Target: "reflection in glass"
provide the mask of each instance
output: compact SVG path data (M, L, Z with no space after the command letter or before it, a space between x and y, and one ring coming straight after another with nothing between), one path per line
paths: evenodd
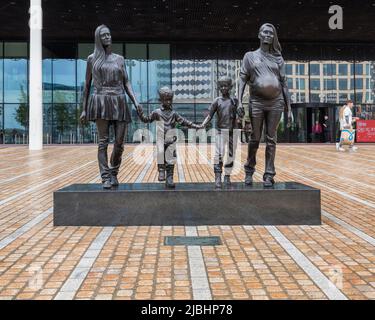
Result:
M3 117L4 111L4 107L1 103L0 105L0 130L3 130L4 128Z
M4 104L4 128L6 131L15 133L19 134L23 134L27 132L28 126L28 105L25 103L18 104Z
M337 90L337 80L335 79L326 79L324 80L325 84L325 89L328 90Z
M148 75L147 50L147 44L126 44L125 48L126 54L126 65L127 71L135 93L138 98L140 103L148 103L148 84L147 79Z
M0 103L4 102L3 101L3 84L4 86L3 79L3 59L0 59Z
M336 75L336 64L332 63L328 64L323 64L323 75L326 76L331 76Z
M310 75L315 76L320 76L320 64L314 63L310 63Z
M78 93L77 101L78 103L82 103L83 101L83 93L85 82L86 74L87 60L85 59L78 59L77 62L77 95Z
M44 59L43 62L43 102L46 103L51 103L52 101L53 86L52 79L52 59Z
M4 59L4 102L9 103L19 103L28 101L27 90L28 90L27 83L27 65L28 61L25 59Z
M152 103L157 103L159 99L158 91L161 87L165 86L172 87L172 75L170 53L170 44L150 44L149 47L148 77L148 101Z
M3 78L4 74L3 71L3 59L1 58L2 54L2 46L0 42L0 45L0 76L0 103L4 102L3 101L3 84L4 86ZM2 128L1 126L0 128ZM1 120L2 122L2 119Z
M52 124L54 128L53 136L54 140L58 143L69 143L73 140L73 136L76 137L77 129L77 106L74 104L54 103L52 111Z
M363 79L364 81L363 77L359 77L361 78L356 78L356 90L359 91L357 90L362 90L364 88L363 83ZM363 101L359 101L357 102L361 102Z
M348 73L348 64L339 64L339 75L342 76L346 76Z
M346 79L339 79L339 90L342 91L347 91L348 89L348 80Z
M53 99L54 103L76 103L76 60L72 59L54 59L53 62Z
M141 103L148 103L147 72L147 66L148 64L146 60L126 60L126 66L128 74L134 90L135 94Z
M152 103L158 102L159 99L158 90L162 87L166 86L171 87L171 80L172 76L171 69L171 62L167 60L153 60L148 62L148 91L149 89L148 97L148 101Z
M364 69L363 66L365 66L361 63L358 64L358 62L355 66L355 72L357 76L363 76Z
M311 82L311 89L314 90L320 90L320 79L312 79Z
M52 138L53 136L52 109L52 104L44 104L43 107L43 139L45 144L52 144L53 142Z

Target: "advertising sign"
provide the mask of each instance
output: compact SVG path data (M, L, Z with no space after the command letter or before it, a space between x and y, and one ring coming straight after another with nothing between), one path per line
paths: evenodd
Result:
M375 120L371 120L363 121L365 120L360 120L358 121L357 122L357 142L362 143L375 143Z

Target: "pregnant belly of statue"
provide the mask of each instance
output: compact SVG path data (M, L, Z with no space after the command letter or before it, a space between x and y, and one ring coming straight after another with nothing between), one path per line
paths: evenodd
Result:
M268 76L267 77L263 77L257 81L256 81L254 86L255 92L254 92L257 96L267 100L270 100L275 99L279 97L282 91L282 89L280 83L276 77Z

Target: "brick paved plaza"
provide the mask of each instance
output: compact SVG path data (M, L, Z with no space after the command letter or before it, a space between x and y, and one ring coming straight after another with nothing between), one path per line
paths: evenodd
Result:
M375 145L361 145L357 153L337 153L332 145L281 145L277 152L278 181L296 181L322 190L323 225L318 227L255 227L251 226L151 227L91 228L76 227L53 228L53 192L74 183L99 183L97 163L97 148L93 146L50 146L39 152L29 152L26 147L0 147L0 299L188 299L222 300L227 299L341 299L375 299ZM153 182L157 180L156 163L133 161L142 158L150 159L154 150L153 146L148 146L143 154L136 152L134 145L127 145L120 177L120 183ZM197 164L189 157L206 156L194 146L179 146L180 165L176 167L176 180L182 182L213 182L214 176L210 163ZM164 245L164 237L169 236L220 236L224 245L215 247L170 247ZM259 154L258 173L255 178L260 181L264 160L264 146ZM240 182L245 178L241 170L232 180ZM244 144L239 157L245 158L246 148ZM207 157L211 157L212 151L208 148Z

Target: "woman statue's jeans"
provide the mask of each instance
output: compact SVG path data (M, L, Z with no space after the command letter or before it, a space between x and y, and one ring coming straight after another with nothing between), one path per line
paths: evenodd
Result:
M98 158L99 166L101 177L103 182L111 180L111 176L117 177L121 166L122 161L122 157L124 150L124 143L125 137L127 130L127 123L119 121L112 121L97 119L96 122L99 139L99 143ZM115 137L114 147L111 158L109 167L108 160L109 131L111 123L113 125Z
M274 178L276 174L275 163L277 140L277 131L282 115L283 111L277 109L265 108L254 108L251 112L251 119L253 130L248 148L248 159L245 168L246 174L251 175L255 173L257 151L258 151L264 127L266 128L266 168L264 176L264 180L268 177Z

